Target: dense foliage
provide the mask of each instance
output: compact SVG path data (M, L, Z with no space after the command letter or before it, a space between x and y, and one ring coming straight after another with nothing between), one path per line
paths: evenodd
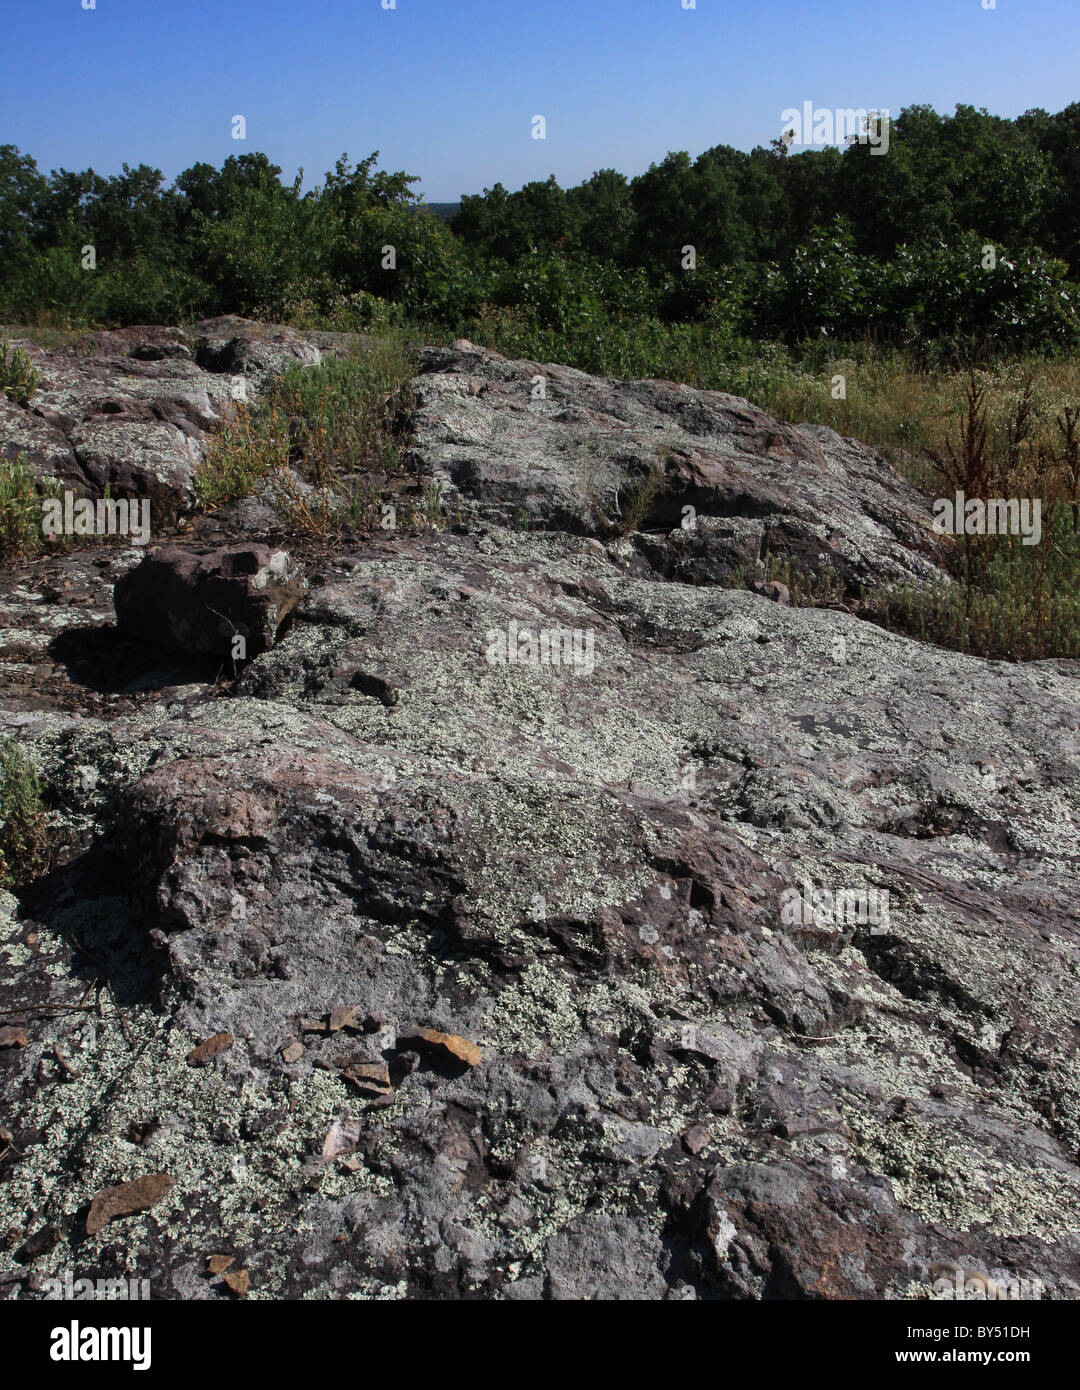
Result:
M492 315L509 315L523 332L564 334L586 348L624 330L684 324L718 337L844 338L859 334L910 347L945 337L1007 349L1054 349L1075 345L1080 327L1073 278L1080 279L1080 108L1080 102L1055 115L1035 110L1012 122L963 105L950 117L918 105L894 118L886 155L858 142L791 155L782 140L747 153L719 145L695 158L678 151L631 180L608 168L566 191L551 178L509 193L501 184L464 200L450 223L426 210L411 190L412 176L377 170L375 154L353 166L344 155L321 185L305 192L262 154L231 156L220 169L197 163L167 187L160 172L143 165L110 177L60 170L47 176L13 146L0 146L0 321L73 325L185 320L225 312L363 327L374 321L421 321L459 331Z

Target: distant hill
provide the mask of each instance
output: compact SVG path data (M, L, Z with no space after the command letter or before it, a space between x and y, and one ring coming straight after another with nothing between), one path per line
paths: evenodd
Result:
M460 202L446 203L434 202L436 203L425 203L423 206L436 215L446 220L451 219L460 210Z

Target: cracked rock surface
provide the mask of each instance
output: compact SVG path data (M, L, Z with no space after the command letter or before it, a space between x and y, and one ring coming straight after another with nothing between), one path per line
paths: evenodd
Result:
M205 455L207 431L229 414L234 400L253 400L291 361L311 366L336 351L344 335L318 334L318 342L301 337L289 328L260 328L246 320L228 317L200 322L192 335L180 329L140 326L92 334L61 349L47 350L17 339L41 379L28 405L19 405L0 393L0 454L11 459L22 455L37 474L56 478L82 495L142 498L150 500L155 529L170 525L193 504L193 473Z
M684 580L718 584L769 556L833 576L847 587L888 581L918 583L940 577L940 556L929 500L900 478L875 452L822 426L783 424L741 398L660 380L616 381L562 366L515 361L460 339L451 347L426 350L413 388L420 404L412 422L416 456L467 512L504 525L537 526L599 536L633 517L637 529L657 533L638 540L654 568Z
M111 587L140 557L117 549L47 558L4 579L0 733L15 733L37 763L65 852L45 877L0 897L0 1021L22 1027L26 1045L0 1048L0 1295L37 1299L53 1273L148 1278L156 1298L229 1298L206 1259L226 1253L251 1274L251 1297L630 1298L927 1298L942 1268L1071 1299L1080 1295L1080 740L1077 662L994 663L918 644L831 609L796 608L675 572L662 552L688 543L679 522L684 501L717 527L760 519L821 540L840 576L932 576L918 497L861 447L821 431L777 425L743 402L657 383L611 383L547 365L544 412L529 403L530 368L460 345L428 354L411 448L464 497L463 524L428 535L386 535L347 547L289 541L310 586L287 631L226 686L213 670L115 634ZM675 430L659 515L625 538L596 521L562 472L553 412L588 418L593 441L640 432L660 393ZM86 1234L87 1203L102 1188L157 1172L175 1180L156 1205ZM889 894L875 921L833 917L813 897L817 890ZM223 1033L232 1043L195 1066L193 1048ZM506 525L524 505L535 529Z

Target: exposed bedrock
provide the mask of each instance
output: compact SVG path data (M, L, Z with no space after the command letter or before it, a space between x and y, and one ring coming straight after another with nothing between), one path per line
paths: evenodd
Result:
M922 645L833 610L789 607L780 595L671 580L645 549L679 527L684 503L741 547L758 520L816 542L839 576L931 574L918 500L869 452L821 431L772 428L746 403L659 383L613 383L546 366L547 400L530 397L530 367L458 345L428 356L414 448L464 499L459 529L341 546L288 544L310 587L275 644L245 664L235 687L114 630L113 586L141 560L137 549L52 556L7 577L1 598L0 733L15 733L36 761L65 858L29 889L0 897L0 1020L25 1036L0 1049L0 1123L12 1136L0 1177L0 1292L34 1299L56 1271L148 1278L159 1297L229 1297L206 1257L230 1253L251 1275L251 1296L583 1298L927 1298L943 1276L1066 1299L1080 1295L1080 742L1077 662L994 663ZM601 511L633 471L615 453L642 458L660 415L674 432L651 535L617 536L574 488L577 445L588 429ZM87 1202L105 1187L158 1172L175 1180L155 1205L86 1234Z

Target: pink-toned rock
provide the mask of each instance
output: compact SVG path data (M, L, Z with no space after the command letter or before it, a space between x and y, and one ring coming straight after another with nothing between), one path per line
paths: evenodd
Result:
M276 637L306 591L306 581L287 552L256 544L242 547L224 547L201 555L171 546L158 547L116 583L114 597L118 628L126 635L195 655L220 656L243 661L272 647Z

